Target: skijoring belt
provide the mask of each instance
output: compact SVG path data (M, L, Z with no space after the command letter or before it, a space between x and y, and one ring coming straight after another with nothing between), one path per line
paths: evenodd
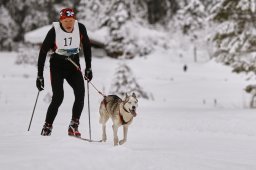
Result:
M51 57L54 58L62 60L67 60L65 59L69 58L73 60L75 60L79 58L79 54L77 53L78 54L73 54L68 56L64 55L61 55L57 53L53 53Z
M79 52L79 48L72 48L70 49L56 49L55 53L61 55L61 56L65 56L69 57L69 56L78 54Z

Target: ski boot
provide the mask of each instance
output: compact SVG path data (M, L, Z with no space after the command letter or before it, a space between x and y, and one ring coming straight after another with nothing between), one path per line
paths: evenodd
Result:
M78 131L79 121L78 119L72 119L69 126L68 131L68 135L72 136L81 137L81 133Z
M46 123L45 123L41 132L41 135L44 136L50 136L51 134L52 128L52 124Z

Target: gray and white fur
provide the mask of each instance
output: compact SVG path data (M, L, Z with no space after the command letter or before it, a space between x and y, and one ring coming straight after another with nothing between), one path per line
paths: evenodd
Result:
M101 102L99 111L100 115L100 119L99 121L102 125L102 142L106 142L107 138L106 131L106 124L109 118L111 118L113 123L112 127L113 129L114 142L114 146L116 146L119 144L121 145L127 141L127 137L128 127L132 122L134 117L137 115L136 110L138 106L138 100L134 92L131 96L126 95L125 99L123 101L122 99L115 95L111 95L105 96L102 102ZM123 139L119 141L117 133L120 126L123 126Z

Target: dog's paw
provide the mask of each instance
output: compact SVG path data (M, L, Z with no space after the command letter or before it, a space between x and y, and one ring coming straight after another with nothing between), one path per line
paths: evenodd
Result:
M121 145L125 143L127 141L125 140L120 140L119 143L119 145Z
M102 141L105 142L107 141L107 138L106 137L102 137Z
M114 146L117 146L118 144L118 138L115 138L114 141Z

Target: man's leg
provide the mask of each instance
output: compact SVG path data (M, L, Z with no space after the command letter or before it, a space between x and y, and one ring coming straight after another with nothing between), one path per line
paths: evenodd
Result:
M69 135L79 136L81 135L79 131L78 130L79 121L84 105L84 100L85 92L83 76L81 72L77 70L76 70L66 78L67 81L73 89L75 97L75 100L73 105L72 114L72 119L69 128Z
M52 91L53 93L52 100L48 108L45 121L45 124L41 133L41 135L49 136L51 134L52 126L53 123L58 111L58 109L62 102L64 97L63 82L64 79L62 75L61 76L61 72L56 69L51 69L51 81Z

